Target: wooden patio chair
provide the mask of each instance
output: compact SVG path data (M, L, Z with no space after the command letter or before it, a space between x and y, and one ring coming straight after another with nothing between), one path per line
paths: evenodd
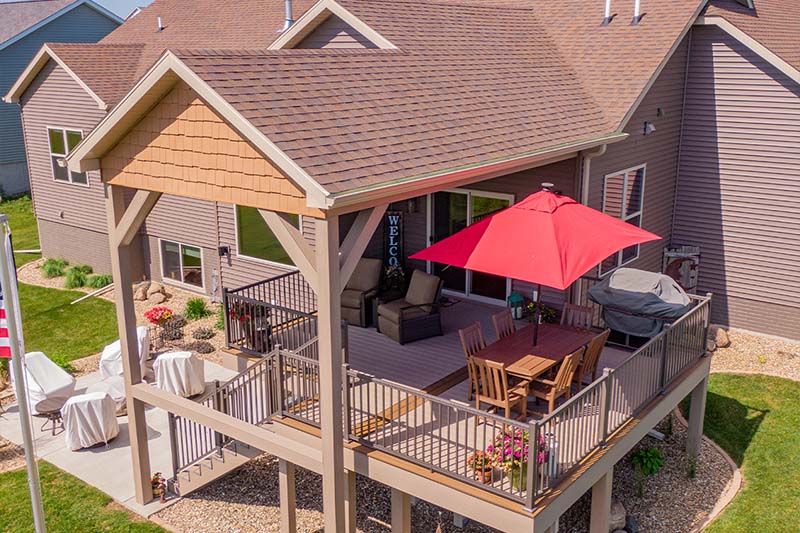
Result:
M592 340L588 344L582 360L575 374L574 381L577 385L578 392L582 389L584 385L591 383L596 379L597 369L600 356L610 334L610 329L607 329ZM585 378L589 375L589 381L585 384Z
M519 414L517 419L524 421L527 417L527 400L530 381L525 380L509 387L509 378L504 364L472 356L472 366L477 375L477 382L478 388L476 396L476 408L480 410L482 402L492 406L492 412L499 408L504 409L504 416L510 419L513 407Z
M472 400L478 389L477 378L471 360L471 358L481 350L487 346L482 333L482 328L480 322L476 322L458 331L459 336L464 353L466 358L469 378L469 385L468 400Z
M592 308L587 306L582 306L569 303L565 303L562 311L561 320L561 325L585 329L591 329L593 312Z
M497 338L500 339L513 334L516 329L510 308L505 310L493 315L492 318Z
M562 363L554 379L538 378L531 383L530 392L537 400L542 399L548 401L548 413L552 412L555 407L556 400L564 395L568 400L571 396L571 387L573 379L586 347L583 346L565 358Z

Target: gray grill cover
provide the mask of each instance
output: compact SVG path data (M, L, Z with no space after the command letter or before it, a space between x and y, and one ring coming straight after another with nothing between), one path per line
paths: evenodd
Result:
M588 291L588 295L591 300L603 306L603 316L606 323L611 329L632 335L643 337L652 337L661 332L665 324L673 321L689 311L691 307L691 301L683 289L668 275L628 268L620 268Z

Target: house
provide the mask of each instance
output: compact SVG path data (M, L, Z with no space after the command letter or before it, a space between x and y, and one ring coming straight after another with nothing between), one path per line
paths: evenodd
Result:
M719 271L741 280L739 246L726 247L742 226L736 217L752 217L726 195L694 194L721 176L701 158L703 149L728 157L724 144L695 141L713 134L700 112L686 113L725 81L698 51L727 54L730 45L775 77L786 65L714 15L773 9L773 4L679 0L671 3L615 4L610 17L572 0L530 6L513 2L338 0L294 6L297 20L283 32L283 1L225 4L158 0L97 45L45 46L5 97L22 105L26 126L38 122L55 106L48 89L62 82L77 87L74 110L110 104L110 111L64 116L63 130L84 131L84 139L67 158L69 175L87 176L88 187L34 179L34 197L44 252L111 272L122 287L143 274L222 298L228 312L243 302L274 322L261 331L284 336L280 349L238 334L228 315L228 355L245 371L213 394L197 402L175 397L142 382L135 355L132 295L120 290L116 301L124 350L137 499L150 499L144 405L154 405L172 412L177 440L191 439L191 430L216 435L187 455L175 448L176 476L234 440L281 458L281 502L290 532L294 465L322 473L327 530L351 530L356 472L392 486L393 524L407 532L409 497L416 496L505 531L553 531L560 514L589 489L594 497L592 530L605 531L613 465L687 394L693 395L688 454L697 453L710 360L704 355L710 305L716 321L727 317L700 295L686 318L637 350L612 361L612 352L604 352L610 370L553 414L519 426L509 419L480 414L484 438L512 428L543 439L553 463L527 458L527 489L507 476L484 487L463 470L466 454L479 449L476 413L459 401L467 370L454 331L515 291L529 294L532 287L522 282L413 262L409 266L437 273L462 307L442 312L446 335L403 347L370 329L339 327L341 292L362 255L384 255L384 216L402 217L402 258L538 190L543 181L587 204L663 236L667 243L718 247L701 261L701 288L714 284ZM583 300L587 286L622 265L660 271L664 242L632 247L612 256L568 293L545 291L550 305ZM762 301L750 299L747 312L726 313L742 326L793 337L794 307L758 320ZM46 178L56 169L46 140L35 127L26 133L34 173ZM698 218L714 208L726 223L720 236L687 229L676 213ZM791 237L763 228L760 235L792 261ZM722 296L732 302L746 285L726 283ZM781 270L759 269L761 278L783 282ZM797 224L796 212L786 210L783 226ZM766 86L792 89L788 76ZM787 178L786 192L798 184Z
M114 14L91 0L33 0L29 1L3 2L0 6L0 92L6 92L45 42L97 42L120 24L122 20ZM14 195L29 190L28 169L19 107L0 102L0 183L0 195Z

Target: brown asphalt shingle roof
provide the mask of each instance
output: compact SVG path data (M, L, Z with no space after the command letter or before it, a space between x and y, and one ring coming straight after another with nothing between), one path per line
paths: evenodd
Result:
M69 5L77 0L30 0L24 1L0 3L0 45Z
M710 16L720 16L753 38L796 69L800 70L800 0L754 0L754 10L750 9L733 0L712 0L705 13Z

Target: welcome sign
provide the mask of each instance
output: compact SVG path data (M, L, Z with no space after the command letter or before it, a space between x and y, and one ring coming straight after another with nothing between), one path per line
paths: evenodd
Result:
M384 220L384 261L387 266L400 266L403 262L403 227L402 212L398 211L387 211Z

